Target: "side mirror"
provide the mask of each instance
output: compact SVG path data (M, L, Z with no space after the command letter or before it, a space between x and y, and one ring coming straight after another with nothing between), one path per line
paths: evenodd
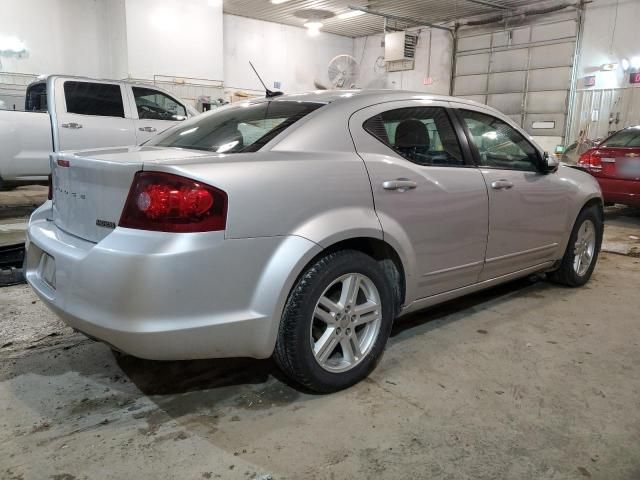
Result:
M549 152L544 152L542 160L542 171L546 174L555 172L559 166L559 162L558 158L554 155L549 155Z

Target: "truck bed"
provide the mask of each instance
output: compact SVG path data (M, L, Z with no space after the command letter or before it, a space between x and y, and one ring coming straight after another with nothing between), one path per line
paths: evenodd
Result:
M53 150L51 124L49 113L43 112L31 112L7 110L0 110L0 178L5 181L37 181L46 180L47 176L42 174L49 171L49 154Z

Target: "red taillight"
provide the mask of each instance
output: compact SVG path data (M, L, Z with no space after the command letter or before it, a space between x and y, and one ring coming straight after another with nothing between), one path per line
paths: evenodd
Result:
M597 150L588 150L580 156L578 161L578 165L583 167L590 171L594 172L598 172L602 171L602 162Z
M160 172L138 172L135 176L118 226L138 229L171 232L199 232L224 230L226 224L227 196L225 192L205 184L181 176Z
M48 200L52 200L52 193L53 189L52 184L52 174L49 174L48 177Z

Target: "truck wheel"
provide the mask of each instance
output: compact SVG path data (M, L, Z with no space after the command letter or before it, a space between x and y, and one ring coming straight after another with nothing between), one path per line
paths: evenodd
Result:
M393 291L383 271L376 260L358 251L346 250L328 254L317 261L303 273L290 294L281 321L274 356L281 369L294 381L314 391L326 393L344 389L365 378L375 367L381 357L392 327L394 312Z
M550 280L571 287L577 287L586 284L590 278L595 267L602 242L603 230L603 220L597 206L592 206L583 209L578 216L573 228L565 253L557 270L549 274Z

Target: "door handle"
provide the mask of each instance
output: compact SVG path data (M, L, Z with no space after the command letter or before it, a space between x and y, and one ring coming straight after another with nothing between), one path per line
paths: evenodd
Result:
M498 180L491 183L491 188L497 190L505 190L509 189L513 187L513 185L510 181L506 180L502 179L504 180Z
M69 122L71 123L61 124L62 129L63 128L74 129L79 129L83 128L83 125L78 123L73 122Z
M400 179L384 181L382 185L385 190L395 190L400 192L404 192L408 190L415 189L417 186L417 182L409 180L405 178L398 178Z
M139 127L138 129L139 131L150 132L156 132L156 128L154 127L147 126L143 127Z

